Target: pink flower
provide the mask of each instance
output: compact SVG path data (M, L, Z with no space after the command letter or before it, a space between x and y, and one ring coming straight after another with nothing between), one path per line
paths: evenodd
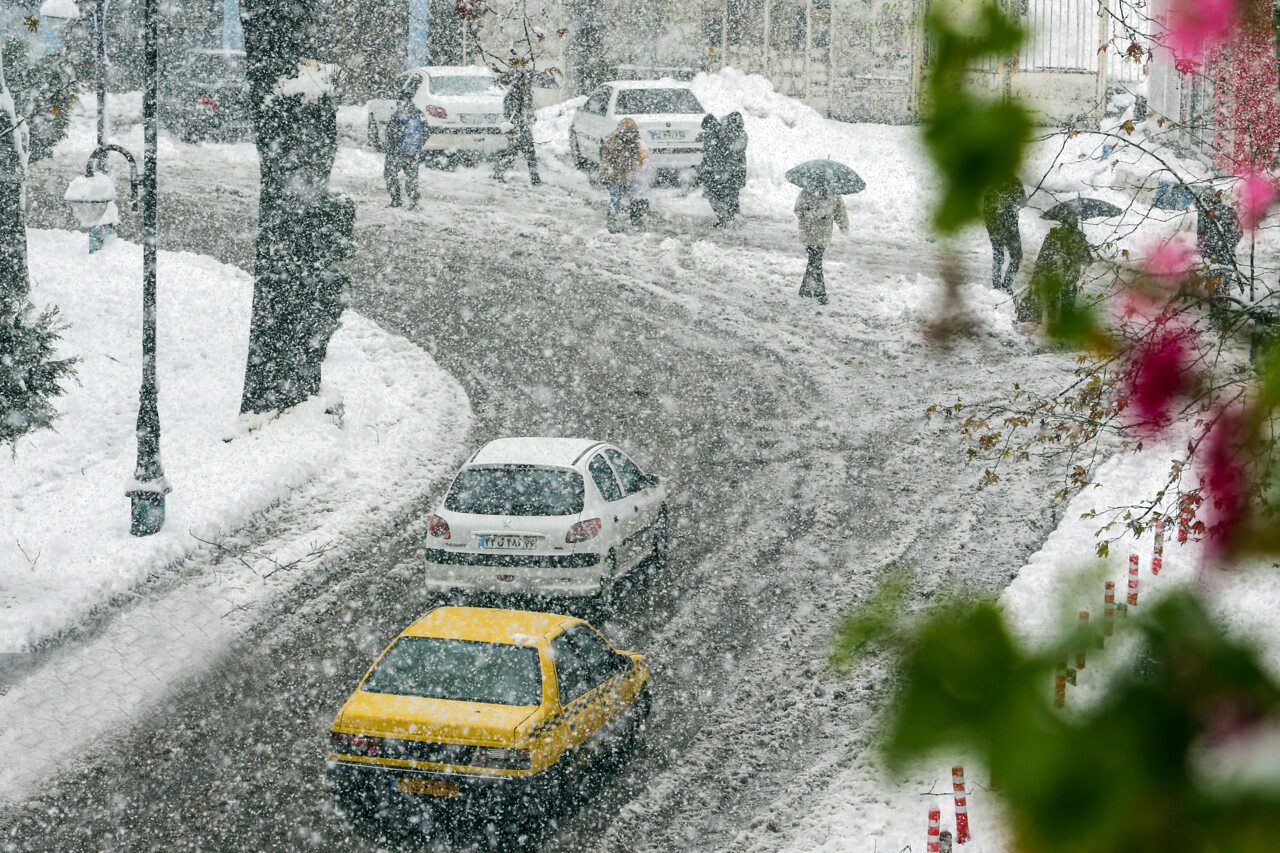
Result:
M1199 462L1202 485L1206 492L1209 511L1206 527L1208 543L1218 557L1230 550L1245 520L1249 486L1249 478L1244 466L1245 442L1243 435L1245 431L1243 411L1238 405L1219 411L1211 424Z
M1193 266L1194 252L1186 242L1181 240L1168 240L1157 247L1148 257L1145 264L1147 271L1167 287L1174 287L1187 276Z
M1259 173L1251 171L1239 176L1238 192L1240 221L1242 226L1250 231L1255 230L1277 198L1278 192L1275 182L1270 178Z
M1154 434L1169 424L1174 404L1183 396L1190 383L1190 371L1193 353L1190 330L1176 326L1161 324L1135 348L1127 375L1127 399L1137 419L1133 427L1143 433Z
M1211 48L1224 40L1235 26L1237 14L1234 0L1171 0L1168 10L1169 44L1181 62L1194 62L1204 57Z

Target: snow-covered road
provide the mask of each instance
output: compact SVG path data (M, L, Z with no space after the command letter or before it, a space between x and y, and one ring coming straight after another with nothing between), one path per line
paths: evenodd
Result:
M912 572L918 603L942 588L994 593L1003 587L1052 525L1038 513L1046 473L1022 467L980 494L948 424L923 419L928 404L994 395L1015 382L1044 382L1068 369L1067 358L1034 351L1011 326L1009 309L982 288L969 288L979 334L940 351L923 336L938 294L931 245L918 235L869 231L839 242L827 254L832 305L821 309L794 296L804 261L787 222L759 215L726 234L710 230L688 201L655 197L655 221L647 233L612 235L602 229L603 193L566 171L536 189L515 172L502 187L477 170L423 173L424 210L386 211L376 155L344 148L334 184L360 203L352 299L355 310L428 349L465 387L476 415L472 444L505 434L590 434L619 442L671 483L676 534L670 568L635 585L603 628L623 646L647 653L654 665L656 703L647 754L539 837L545 850L764 850L784 848L821 790L874 744L873 716L889 685L874 658L844 677L828 674L823 663L829 630L843 607L867 594L890 567ZM375 530L329 573L293 593L207 670L190 673L157 712L90 755L33 801L0 816L0 838L20 849L357 849L368 844L331 813L320 780L324 735L334 712L377 648L433 601L414 584L420 529ZM251 267L256 176L237 153L212 145L169 160L161 175L163 244ZM56 198L72 157L40 171L32 189L38 224L66 224ZM965 255L981 278L984 245ZM422 841L403 837L382 841L412 848ZM424 500L441 486L423 482Z

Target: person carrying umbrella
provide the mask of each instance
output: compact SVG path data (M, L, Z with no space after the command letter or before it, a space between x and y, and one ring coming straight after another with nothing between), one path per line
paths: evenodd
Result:
M610 201L607 220L608 230L615 233L623 230L617 219L623 202L627 202L629 215L635 200L635 189L633 183L648 157L648 151L639 137L638 126L632 118L624 118L619 123L615 131L605 138L601 147L601 163L599 177L609 191Z
M1082 219L1111 217L1123 213L1114 205L1097 199L1081 198L1059 204L1042 214L1043 218L1058 221L1046 237L1037 256L1026 297L1018 304L1017 315L1021 321L1041 316L1047 321L1055 321L1074 308L1083 274L1094 256L1079 223Z
M1013 292L1013 283L1022 258L1022 251L1018 221L1019 210L1027 204L1027 197L1020 180L1011 180L1005 184L989 189L983 199L983 214L993 253L992 282L995 289ZM1005 266L1006 253L1009 263Z
M850 228L847 210L840 196L861 191L865 186L861 179L847 166L827 160L813 160L800 165L786 172L787 181L802 188L793 210L798 218L800 242L806 247L808 262L799 291L802 297L815 297L820 305L828 303L822 266L825 250L833 232L833 225L837 223L844 232Z

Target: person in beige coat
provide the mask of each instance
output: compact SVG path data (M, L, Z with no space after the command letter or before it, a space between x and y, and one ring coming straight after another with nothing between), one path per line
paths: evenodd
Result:
M628 191L643 168L648 157L648 151L639 137L638 126L632 118L624 118L619 123L616 130L604 139L601 148L601 163L599 177L609 191L610 201L607 220L608 231L615 232L622 230L618 218L623 202L627 203L629 212L634 223L638 207L647 208L647 201L642 205L637 205L643 198L643 191L638 191L629 195Z
M799 290L802 297L815 297L820 304L828 304L823 275L823 257L825 249L833 233L833 225L838 223L842 231L848 231L849 223L847 211L840 195L820 195L805 189L800 192L794 208L799 224L799 237L808 254L808 264Z

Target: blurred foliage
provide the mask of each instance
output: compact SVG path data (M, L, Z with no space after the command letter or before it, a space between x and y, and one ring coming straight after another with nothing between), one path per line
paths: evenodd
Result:
M1123 853L1186 851L1249 853L1274 849L1275 816L1280 814L1280 785L1251 780L1243 770L1234 780L1220 762L1224 752L1248 756L1253 741L1280 725L1280 687L1263 671L1252 650L1228 638L1190 593L1174 593L1152 608L1120 621L1108 651L1095 650L1102 640L1099 624L1069 631L1056 646L1030 651L1014 638L1000 610L989 602L939 606L913 623L900 612L897 620L883 619L884 604L901 600L900 580L891 581L865 606L845 617L831 662L848 666L848 641L860 649L890 647L901 655L901 688L893 703L884 752L894 769L947 748L977 756L991 773L992 785L1005 807L1016 850L1026 853ZM1082 648L1091 649L1083 677L1108 678L1105 693L1087 707L1053 708L1054 669ZM1114 647L1135 643L1139 654L1114 655Z
M941 174L942 193L932 221L939 232L952 234L967 224L981 219L982 196L989 190L1016 181L1033 125L1027 109L1014 99L984 95L965 81L969 70L987 58L1012 62L1025 32L996 4L984 3L971 18L957 14L959 5L932 4L926 20L926 30L932 54L924 95L923 136L928 152Z
M31 163L51 156L54 146L66 136L70 118L70 109L77 99L75 77L65 56L57 55L33 55L30 42L19 38L10 38L5 44L3 53L4 77L13 95L17 112L25 121L29 130L28 156Z

